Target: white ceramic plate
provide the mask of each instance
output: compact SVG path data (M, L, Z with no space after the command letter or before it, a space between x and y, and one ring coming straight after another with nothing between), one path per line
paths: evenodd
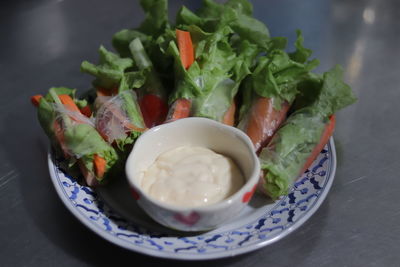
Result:
M246 209L234 220L219 228L209 232L201 233L184 233L171 230L161 226L150 219L136 204L130 193L125 177L119 177L112 183L105 187L94 190L88 187L79 185L75 179L65 174L60 168L60 162L53 153L49 153L48 158L50 174L58 195L69 210L85 225L100 236L113 243L130 250L158 257L177 259L185 259L192 260L221 258L245 253L268 245L282 238L303 224L318 208L326 197L333 181L336 167L336 155L333 138L310 167L296 182L288 195L274 202L269 200L261 195L256 194Z

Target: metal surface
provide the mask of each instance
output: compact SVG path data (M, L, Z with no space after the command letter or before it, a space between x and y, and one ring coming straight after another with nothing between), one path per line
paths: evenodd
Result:
M338 155L338 167L335 181L328 197L313 217L299 229L279 242L251 253L236 257L206 262L210 266L398 266L400 259L400 207L398 197L400 186L400 140L400 112L398 84L400 80L400 23L398 19L400 4L397 0L373 1L349 0L295 0L267 1L253 1L256 17L267 23L273 36L289 36L291 41L295 39L294 29L302 28L306 45L314 50L321 63L320 72L338 63L346 68L346 81L351 84L358 97L358 103L338 113L335 137ZM46 156L48 142L38 124L34 108L29 104L29 96L38 93L45 93L49 87L59 85L87 89L91 78L79 72L80 62L84 60L97 61L97 49L101 43L110 48L110 37L120 28L137 26L143 18L138 1L126 0L113 1L42 0L38 1L1 1L0 6L0 83L1 87L0 112L0 266L107 266L113 263L164 265L188 266L188 262L163 260L140 255L117 247L98 237L78 222L67 210L58 198L49 178ZM175 12L183 1L171 1L171 14ZM190 7L199 6L199 1L184 1ZM191 262L190 266L203 266L205 262Z

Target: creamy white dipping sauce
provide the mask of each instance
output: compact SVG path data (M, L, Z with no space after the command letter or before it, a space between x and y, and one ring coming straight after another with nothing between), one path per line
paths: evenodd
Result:
M218 202L230 196L240 189L244 183L244 178L240 170L231 159L206 148L191 146L182 146L166 152L158 156L154 163L142 174L141 185L142 189L149 195L158 200L175 206L190 207L203 206Z

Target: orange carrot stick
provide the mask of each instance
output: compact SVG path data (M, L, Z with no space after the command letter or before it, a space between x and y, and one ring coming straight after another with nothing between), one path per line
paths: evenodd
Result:
M330 120L325 127L324 131L317 146L315 147L310 155L307 160L303 168L300 173L301 174L311 165L328 142L334 131L336 121L335 116L336 115L332 115L329 119Z
M179 49L181 61L185 69L188 69L194 61L194 50L191 37L189 32L176 29L176 33L177 41Z
M191 39L190 32L180 30L176 29L176 34L179 51L181 62L184 68L187 69L192 65L195 59L193 44ZM167 117L167 122L171 122L179 119L189 117L191 108L191 100L181 98L176 100L170 108L169 113Z
M287 102L284 102L279 110L275 109L273 105L273 99L271 98L260 97L254 104L250 112L249 119L247 125L246 132L252 141L254 145L256 151L268 144L272 137L272 136L281 124L285 119L287 113L290 106Z
M232 126L234 125L235 119L236 104L234 100L231 105L224 115L223 120L222 122L227 125Z
M94 154L93 162L94 170L95 175L99 178L101 178L104 176L106 169L106 160L103 158L96 154Z
M184 118L189 117L190 113L191 105L191 101L187 99L181 98L182 99L177 99L174 103L170 111L167 122L171 122L176 120Z
M75 103L73 99L68 95L64 94L58 95L58 96L61 102L67 110L78 113L84 115ZM71 117L71 118L71 119L79 123L80 123L84 122L78 119L79 118Z
M36 107L38 107L40 102L40 99L44 96L40 95L35 95L31 97L31 103Z
M61 102L65 107L67 109L71 111L77 112L81 113L80 109L77 106L73 100L70 96L65 94L60 94L62 95L58 95L59 98Z

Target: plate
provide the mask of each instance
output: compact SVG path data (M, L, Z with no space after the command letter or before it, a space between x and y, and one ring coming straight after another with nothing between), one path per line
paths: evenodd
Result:
M206 259L214 259L238 255L255 250L273 243L292 232L304 223L319 207L327 195L333 181L336 167L336 154L333 138L331 140L306 172L298 178L287 196L281 198L274 202L259 194L255 195L247 208L233 220L225 225L209 232L195 233L187 233L174 231L159 225L148 217L137 205L130 193L125 177L118 177L111 183L105 187L94 190L88 187L79 185L74 177L68 175L60 169L61 160L53 153L49 151L48 160L51 179L60 198L67 208L86 226L100 236L117 245L133 251L162 258L195 260Z

